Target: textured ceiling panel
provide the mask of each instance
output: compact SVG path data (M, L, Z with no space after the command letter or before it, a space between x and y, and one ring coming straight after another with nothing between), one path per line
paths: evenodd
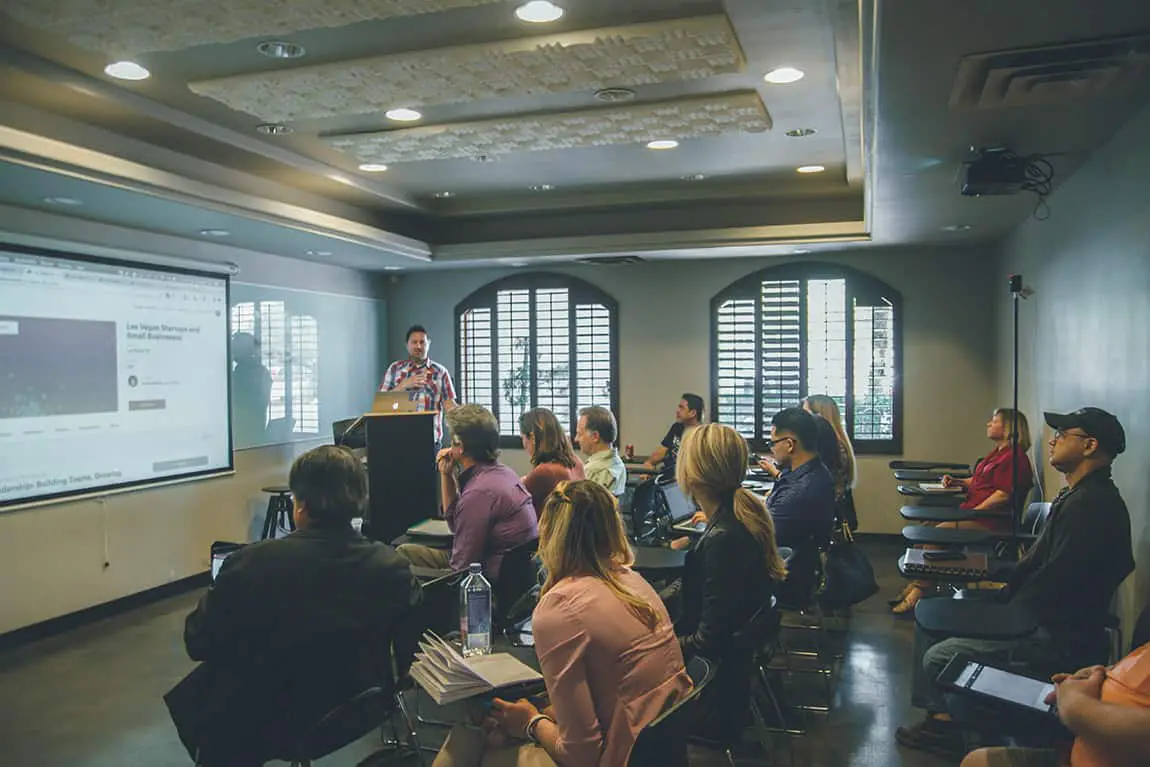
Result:
M747 91L658 103L611 107L573 112L518 116L438 126L428 126L382 132L329 136L324 139L335 148L352 154L358 161L388 163L488 156L510 153L639 143L657 139L684 139L741 132L761 132L771 128L771 120L757 92Z
M365 21L434 13L466 7L493 4L504 0L276 0L155 0L147 4L136 0L4 0L3 11L29 26L62 36L78 47L119 57L154 51L174 51L205 44L224 43L260 36L273 36L317 28L334 28Z
M190 84L191 90L271 123L378 112L390 108L465 103L494 98L532 96L574 91L591 91L612 86L635 86L708 77L741 71L745 63L734 32L725 14L406 53L210 80Z

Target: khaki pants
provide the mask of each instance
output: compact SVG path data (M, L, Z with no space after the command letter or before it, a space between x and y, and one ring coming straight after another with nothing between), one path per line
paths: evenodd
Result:
M484 742L482 732L476 728L459 725L451 730L441 750L434 760L432 767L556 767L554 762L544 749L533 744L514 744L501 747L489 747Z
M446 570L450 568L450 554L448 550L429 547L421 544L405 543L397 547L397 552L405 557L414 566Z

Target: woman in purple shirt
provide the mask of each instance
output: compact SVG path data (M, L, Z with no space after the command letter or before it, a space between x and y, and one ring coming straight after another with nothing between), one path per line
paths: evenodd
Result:
M532 619L536 648L551 704L541 712L531 702L494 700L491 714L480 729L454 727L433 765L439 767L513 765L517 767L618 767L626 764L639 731L692 689L669 616L653 588L630 568L633 558L613 496L600 485L586 480L558 486L548 499L541 518L539 555L548 574Z

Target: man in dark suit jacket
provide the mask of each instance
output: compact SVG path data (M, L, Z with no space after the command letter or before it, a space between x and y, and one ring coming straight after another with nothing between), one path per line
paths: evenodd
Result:
M326 712L366 688L378 685L391 691L391 643L411 633L423 593L406 560L385 544L370 542L354 531L350 521L365 507L367 479L360 462L345 449L324 445L297 458L289 475L297 531L283 539L265 541L240 549L226 559L213 585L185 621L185 642L189 657L203 663L164 697L188 753L205 767L253 767L281 755L308 726Z

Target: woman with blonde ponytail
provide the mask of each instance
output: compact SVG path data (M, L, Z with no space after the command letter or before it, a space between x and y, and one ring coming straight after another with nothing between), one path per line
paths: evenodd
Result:
M711 423L692 428L683 439L676 468L677 485L696 502L708 526L687 555L683 577L664 593L665 600L679 609L675 627L685 658L697 654L719 664L715 681L704 691L695 733L706 737L725 738L740 729L749 700L753 646L746 639L745 630L759 609L768 606L778 584L785 579L787 570L777 550L774 524L763 500L742 487L747 471L749 452L744 438L729 426Z

